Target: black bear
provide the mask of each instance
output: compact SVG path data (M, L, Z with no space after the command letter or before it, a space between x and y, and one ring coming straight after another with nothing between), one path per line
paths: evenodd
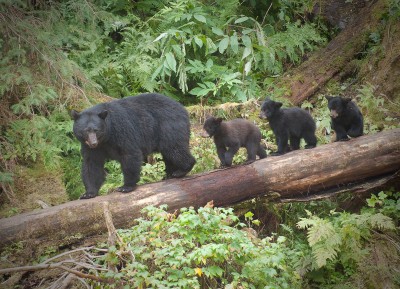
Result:
M348 136L353 137L358 137L363 135L363 117L359 109L356 104L352 102L350 98L345 98L338 96L325 96L328 101L328 107L330 111L332 129L335 131L336 137L336 141L345 141L349 140Z
M256 160L256 154L261 159L267 156L265 149L261 145L261 133L258 127L249 121L244 119L236 119L229 121L223 121L222 118L215 118L211 116L207 118L204 124L202 136L205 137L213 137L217 149L217 153L221 163L221 167L231 166L234 155L236 154L240 147L245 147L247 151L247 163L250 163Z
M74 120L73 132L81 144L81 152L83 160L82 171L82 177L86 192L82 195L81 199L96 197L105 177L104 166L107 159L120 161L124 179L124 185L116 189L121 192L133 191L140 178L141 167L144 160L148 155L154 152L161 152L165 164L167 177L183 177L190 171L195 163L195 159L191 154L189 148L190 128L189 117L185 108L177 102L163 95L154 93L146 93L96 105L79 113L75 110L71 110L71 115Z
M299 150L301 137L305 139L306 144L305 148L311 148L315 147L317 143L317 139L315 135L316 126L315 122L309 113L303 109L297 107L287 108L281 108L282 103L271 100L268 97L261 106L260 118L268 120L271 128L275 135L278 148L278 151L271 155L280 155L292 150ZM290 147L287 145L290 139Z

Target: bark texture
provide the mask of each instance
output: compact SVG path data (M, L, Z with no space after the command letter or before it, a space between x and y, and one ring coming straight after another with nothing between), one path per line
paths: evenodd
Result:
M353 4L348 1L321 1L321 7L317 6L315 13L327 18L329 22L342 29L338 35L333 39L329 43L326 47L319 50L285 77L281 85L289 89L290 98L293 104L297 105L312 96L330 80L334 77L340 75L340 78L344 78L348 74L353 73L352 62L361 53L365 50L365 47L369 40L369 35L376 30L379 25L382 16L387 10L387 2L383 0L375 1L356 1Z
M112 216L115 227L124 228L131 226L135 217L140 217L140 211L144 206L167 204L171 211L184 207L192 206L196 207L203 206L212 199L215 206L229 206L247 199L272 193L278 193L281 198L287 198L327 193L334 193L336 189L342 190L345 185L367 182L375 178L385 178L392 173L399 182L399 175L395 173L400 170L400 129L394 129L367 136L363 136L346 142L338 142L321 146L308 150L300 150L283 155L259 160L249 165L243 165L192 176L181 179L175 179L139 186L136 191L126 194L116 193L87 200L76 200L61 205L23 214L0 220L0 249L14 242L22 241L31 246L41 243L61 246L74 243L84 238L106 232L107 228L104 216L104 205L107 207Z

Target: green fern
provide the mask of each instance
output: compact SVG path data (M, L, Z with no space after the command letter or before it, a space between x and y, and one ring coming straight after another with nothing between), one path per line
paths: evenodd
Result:
M315 262L315 268L320 268L326 266L328 261L336 262L339 257L345 260L350 260L359 261L362 256L366 253L362 248L363 242L369 238L373 229L377 229L385 231L395 230L395 226L392 219L380 213L364 213L360 215L356 214L342 213L334 213L336 217L328 219L323 219L312 214L307 218L303 218L297 223L297 227L301 229L307 229L307 239L312 251L312 255Z

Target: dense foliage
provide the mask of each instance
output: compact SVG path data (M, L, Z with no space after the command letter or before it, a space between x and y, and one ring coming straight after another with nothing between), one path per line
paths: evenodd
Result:
M275 89L275 80L291 67L301 62L308 53L325 44L332 33L321 20L310 17L315 0L260 1L216 0L133 1L127 0L83 0L45 1L5 0L0 3L0 197L13 203L13 184L31 178L20 174L23 167L46 174L54 173L61 177L70 199L76 199L83 191L80 170L81 163L80 146L72 134L72 122L67 112L72 108L82 109L98 102L155 90L188 105L198 104L202 110L206 105L264 99L266 92L274 91L273 98L288 104L284 89ZM368 260L378 236L394 242L390 234L399 224L399 193L382 192L368 199L369 208L365 208L357 215L336 210L336 204L318 203L281 206L279 235L257 238L245 229L258 224L248 213L244 220L239 220L230 209L212 208L182 209L179 214L168 214L164 208L146 208L136 226L129 230L119 231L121 243L109 249L104 259L96 260L105 267L111 264L117 265L121 272L106 271L103 276L134 284L138 288L193 288L340 288L349 288L368 270L369 276L390 276L394 271L374 267ZM374 94L376 87L367 83L357 87L354 98L365 117L365 133L372 133L397 126L394 117L387 117L388 97ZM219 164L212 139L199 139L194 129L191 136L191 150L197 161L192 173L215 169ZM317 123L318 144L330 142L330 119L323 94L302 103L302 107L311 111ZM158 153L142 167L141 183L162 180L165 166ZM110 162L106 164L107 180L101 189L104 194L123 182L118 162ZM364 56L379 51L382 30L369 34L370 42L360 53ZM268 150L275 150L273 133L265 123L259 123ZM326 94L341 94L351 84L332 81L325 90ZM389 0L386 20L400 17L399 0ZM234 159L235 163L242 162L245 158L242 150ZM242 116L255 119L254 115L241 111ZM8 215L19 213L13 207ZM126 259L126 254L135 258Z
M30 166L40 162L48 169L61 171L71 198L76 198L82 189L80 182L76 180L80 165L79 144L73 139L71 131L72 124L67 111L72 108L83 108L105 98L102 93L116 98L155 90L187 103L218 103L264 97L262 92L271 79L282 73L287 64L299 62L303 54L325 41L317 26L301 18L312 8L312 1L274 1L267 6L257 3L242 3L238 0L209 2L196 0L154 1L92 1L72 0L58 1L2 1L0 25L2 31L0 89L1 101L0 118L4 121L1 132L2 179L10 182L9 167L16 163ZM118 166L111 164L110 169L112 174ZM265 14L259 16L260 8L265 9Z
M131 229L118 232L122 240L124 250L131 252L133 258L120 270L119 277L138 288L219 288L223 287L228 288L295 288L299 280L298 276L288 263L291 251L284 244L286 238L280 237L275 240L268 238L261 240L252 239L245 230L240 230L246 225L240 222L231 209L203 207L196 211L192 208L182 208L178 216L166 213L164 208L147 207L143 211L144 217L137 220L138 224ZM116 265L120 264L118 250L114 249L106 256L105 261L113 261Z
M313 209L310 205L299 205L300 220L296 220L298 229L281 231L284 236L274 235L260 239L253 228L261 225L260 220L254 220L251 212L246 213L242 221L234 214L232 209L214 208L208 205L197 210L190 208L182 208L179 212L167 213L165 205L158 208L150 206L142 210L143 217L136 220L136 225L129 229L118 231L118 244L108 249L108 253L97 260L107 270L100 275L115 281L110 283L125 284L139 288L354 288L350 280L361 275L367 267L374 249L370 247L372 240L384 235L389 241L394 241L390 236L399 220L400 204L400 193L382 192L368 199L368 207L364 208L360 214L353 214L331 210L317 216L304 208ZM374 285L374 280L365 279L357 284L359 289ZM388 276L388 268L375 268L375 276ZM349 282L349 287L334 287ZM116 271L109 270L110 266L120 268ZM108 288L108 285L101 284L101 288ZM388 246L384 243L379 246ZM323 206L323 201L318 203ZM307 235L302 233L307 230Z

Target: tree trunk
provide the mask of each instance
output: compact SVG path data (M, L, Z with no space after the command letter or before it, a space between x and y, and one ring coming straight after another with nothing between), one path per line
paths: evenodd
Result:
M327 193L333 193L337 190L343 190L344 186L370 182L372 178L386 177L392 174L399 182L399 177L396 173L400 168L400 129L394 129L367 136L363 136L346 142L337 142L306 150L299 150L280 156L259 160L253 163L191 176L181 179L175 179L139 186L134 192L126 194L116 193L87 200L76 200L57 206L23 214L0 220L0 249L14 242L23 241L25 244L35 246L39 244L66 245L76 242L83 238L97 234L106 232L106 224L103 212L104 205L107 205L116 227L120 228L132 226L134 218L139 217L141 209L145 206L167 204L171 211L184 207L192 206L196 207L203 206L212 199L215 206L229 206L247 199L265 195L272 192L286 198Z
M319 50L308 59L291 72L290 75L286 75L280 84L281 85L290 89L290 98L293 104L297 105L313 95L331 79L340 73L344 74L352 72L352 60L356 58L357 54L361 53L369 40L369 35L378 25L381 20L381 16L387 9L387 4L384 0L380 0L365 3L365 7L361 9L345 9L350 5L354 5L348 1L334 2L329 1L321 8L323 13L329 13L331 17L334 10L337 13L346 14L348 17L343 20L337 19L338 25L345 28L333 39L329 43L325 48ZM349 17L348 13L353 13ZM359 13L350 12L348 11L354 11ZM324 7L329 4L329 7Z

